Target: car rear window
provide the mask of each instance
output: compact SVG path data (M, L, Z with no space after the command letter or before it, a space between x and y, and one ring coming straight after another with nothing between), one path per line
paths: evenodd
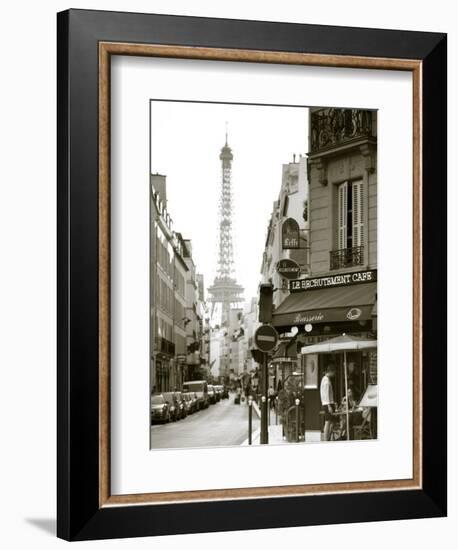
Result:
M190 383L188 382L184 385L186 385L186 389L189 391L197 391L201 392L205 391L205 384L201 382Z
M152 404L162 404L164 403L164 399L162 395L154 395L156 396L152 396L151 401Z

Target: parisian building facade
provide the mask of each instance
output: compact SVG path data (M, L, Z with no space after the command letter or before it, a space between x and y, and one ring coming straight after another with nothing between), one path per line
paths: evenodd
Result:
M320 425L319 383L329 362L336 363L335 396L338 403L344 396L344 374L342 354L320 354L316 357L299 353L302 347L346 334L373 340L377 338L377 112L355 109L311 108L309 114L309 145L306 159L308 191L304 215L307 225L307 266L297 278L288 282L289 292L282 292L275 302L273 324L285 338L272 359L274 384L281 387L292 377L300 381L305 389L306 413L306 428L311 440L319 439ZM350 385L354 396L359 400L369 386L377 384L377 350L348 353ZM272 217L281 224L281 197ZM270 252L267 241L265 255ZM307 372L314 375L308 381ZM273 278L274 287L280 284ZM373 417L376 421L376 410Z
M267 233L261 268L261 283L272 283L276 291L274 295L274 306L278 306L289 294L287 280L278 273L277 266L278 262L283 259L290 259L298 263L301 275L309 274L309 238L307 160L306 156L300 156L298 160L294 157L293 161L282 166L282 174L281 185L278 199L274 202L268 225ZM287 219L293 219L299 225L299 241L296 247L288 249L283 247L282 236L283 225Z
M174 230L172 219L167 209L167 190L166 175L152 174L150 178L151 216L150 261L150 317L151 343L150 376L152 392L159 392L180 390L184 381L191 379L198 373L197 369L208 364L208 351L204 339L206 323L204 301L202 291L203 282L196 269L192 256L191 242Z

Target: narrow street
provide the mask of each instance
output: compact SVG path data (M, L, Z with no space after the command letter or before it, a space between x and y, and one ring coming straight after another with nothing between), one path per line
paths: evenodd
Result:
M229 398L212 405L207 409L195 413L182 420L162 425L152 425L151 430L151 449L198 447L227 446L240 445L248 438L248 407L244 405L234 405L234 394L230 394ZM259 420L253 409L253 433L259 428Z

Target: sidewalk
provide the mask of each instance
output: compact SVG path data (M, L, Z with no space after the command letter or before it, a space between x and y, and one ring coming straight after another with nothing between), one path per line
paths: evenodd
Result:
M269 445L280 445L289 444L287 440L282 435L282 424L270 424L268 428L269 434ZM251 445L261 445L261 428L259 428L253 432L251 439ZM261 419L261 412L256 402L253 402L253 414L255 414ZM270 418L271 422L275 422L275 413L272 413L272 415ZM244 445L248 445L248 438L241 444Z
M273 423L268 426L268 438L269 444L273 445L286 444L295 444L295 442L288 442L285 437L282 436L282 424L274 424L275 420L275 414L273 411L269 411L270 413L270 421ZM259 429L254 430L252 434L252 445L260 445L260 427ZM253 401L252 408L253 406L253 415L255 414L261 419L261 413L259 407L257 403ZM249 445L247 437L241 445L245 446ZM245 404L244 406L249 406Z
M287 442L285 438L282 437L282 425L281 424L277 425L270 425L268 428L268 432L269 444L276 445L289 443L293 442ZM252 445L260 445L260 427L252 435ZM248 445L248 438L241 444L244 445Z

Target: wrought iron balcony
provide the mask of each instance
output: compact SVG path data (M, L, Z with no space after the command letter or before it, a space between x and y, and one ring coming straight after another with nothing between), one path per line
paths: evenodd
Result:
M311 113L310 117L311 123L311 151L312 153L348 142L357 138L372 136L372 111L356 109L347 109L325 108Z
M358 266L363 264L364 254L364 246L358 246L356 247L347 248L331 251L330 254L330 269L332 270L345 268L354 266Z

